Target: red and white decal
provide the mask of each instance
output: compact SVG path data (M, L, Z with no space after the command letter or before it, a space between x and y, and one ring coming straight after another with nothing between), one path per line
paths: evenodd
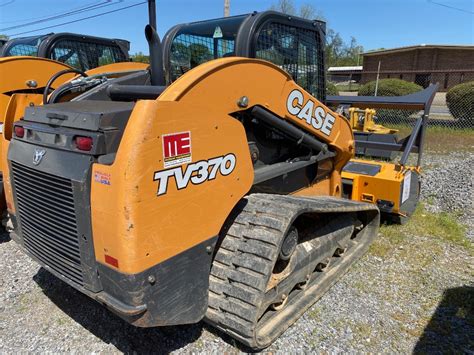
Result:
M107 173L104 173L99 171L95 171L94 174L94 181L105 185L111 185L111 174Z
M182 132L163 135L163 154L164 168L167 168L184 164L192 162L191 134L190 131L186 132Z

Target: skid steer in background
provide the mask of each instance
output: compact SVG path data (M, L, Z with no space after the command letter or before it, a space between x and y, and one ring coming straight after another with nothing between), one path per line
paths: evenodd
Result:
M405 223L415 210L419 200L421 184L420 182L421 166L425 132L427 127L430 108L438 87L436 84L414 94L396 97L331 96L325 101L332 106L338 106L338 113L348 109L353 129L356 118L351 115L357 115L362 113L360 108L364 109L365 117L368 121L361 125L360 120L354 133L356 144L356 153L359 157L350 161L344 168L342 173L343 183L343 196L356 201L361 201L376 204L382 213L383 219L390 222L399 223ZM373 123L374 108L381 109L387 109L408 110L420 113L410 134L403 138L398 138L394 131ZM408 160L411 153L417 153L417 159L415 165ZM403 153L398 161L393 161L396 153Z
M104 65L129 61L129 42L124 40L103 38L69 33L58 33L31 37L15 38L6 42L0 50L0 123L2 123L10 97L16 93L42 93L49 79L59 71L75 68L77 71L84 72ZM68 80L72 79L77 73L72 72L63 74L54 81L54 88Z
M61 86L52 93L46 105L27 107L23 120L16 122L8 154L15 208L13 237L31 257L59 278L99 302L132 324L144 327L193 323L204 319L254 349L267 347L334 283L367 249L378 230L379 212L376 206L340 198L342 189L341 170L354 153L354 141L349 121L324 106L324 23L293 18L273 12L257 13L225 19L217 26L211 21L201 24L212 32L213 47L193 42L194 69L185 68L182 56L163 72L161 45L156 31L154 1L149 0L150 23L145 30L150 46L150 73L131 74L97 86L67 102L57 103L56 98L62 94ZM284 70L267 61L248 58L219 58L230 52L241 56L246 50L256 58L274 49L282 66L295 74L296 81ZM167 37L168 49L183 42L182 34L175 28ZM210 61L204 47L217 49L223 54ZM165 86L165 80L178 73L180 78ZM303 75L297 68L303 62Z
M128 52L129 42L124 40L110 39L67 33L59 33L40 36L21 38L17 38L7 41L1 50L0 67L0 122L1 128L0 143L0 213L4 214L6 206L3 188L3 180L8 179L8 173L6 163L6 154L12 134L13 122L21 118L24 113L24 108L28 106L42 104L49 92L67 82L69 96L61 95L61 100L69 100L104 80L108 77L122 76L133 70L145 70L147 66L143 64L128 62L129 58ZM9 186L5 186L6 194L10 190ZM13 208L10 197L9 207ZM70 81L78 75L78 80ZM4 219L4 225L8 220Z
M103 65L121 62L129 61L129 55L130 43L122 39L111 39L71 33L50 33L50 34L27 37L20 37L9 40L0 48L0 57L10 57L23 56L45 58L66 64L79 70L86 71Z

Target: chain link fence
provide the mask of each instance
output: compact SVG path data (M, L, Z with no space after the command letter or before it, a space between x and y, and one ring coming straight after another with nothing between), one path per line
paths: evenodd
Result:
M340 95L349 96L353 95L374 96L400 96L422 90L431 84L438 83L439 87L431 107L429 125L454 129L474 129L474 70L469 71L460 71L404 72L364 72L362 76L348 75L340 75L328 85L333 90L327 93L331 95ZM385 110L377 110L375 122L390 127L398 128L411 127L422 112L402 110ZM379 79L377 83L377 74Z

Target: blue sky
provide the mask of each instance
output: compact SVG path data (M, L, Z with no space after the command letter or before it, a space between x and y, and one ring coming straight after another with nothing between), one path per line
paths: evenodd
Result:
M474 44L474 0L305 0L294 0L295 5L310 3L327 19L328 26L339 32L344 39L349 40L352 35L368 50L382 47L389 48L417 44ZM5 31L1 29L22 24L31 20L68 11L83 6L104 2L107 0L0 0L0 33L13 34L84 17L138 3L144 0L110 0L117 3L98 10L27 27ZM127 39L132 43L131 52L148 52L147 46L143 33L143 29L147 22L147 5L143 4L126 10L68 25L36 32L31 34L66 31L101 36ZM223 12L223 0L157 0L158 29L161 36L174 24L199 20L221 17ZM278 0L231 0L231 15L265 10ZM460 11L438 4L442 4L464 10Z

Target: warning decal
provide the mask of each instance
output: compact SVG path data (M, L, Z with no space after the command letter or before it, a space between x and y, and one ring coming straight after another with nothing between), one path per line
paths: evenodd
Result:
M402 199L401 203L403 204L409 197L410 195L411 177L411 171L408 171L405 175L403 183Z
M166 168L184 164L192 162L191 145L191 134L188 130L188 132L183 132L163 135L163 153L164 167Z

